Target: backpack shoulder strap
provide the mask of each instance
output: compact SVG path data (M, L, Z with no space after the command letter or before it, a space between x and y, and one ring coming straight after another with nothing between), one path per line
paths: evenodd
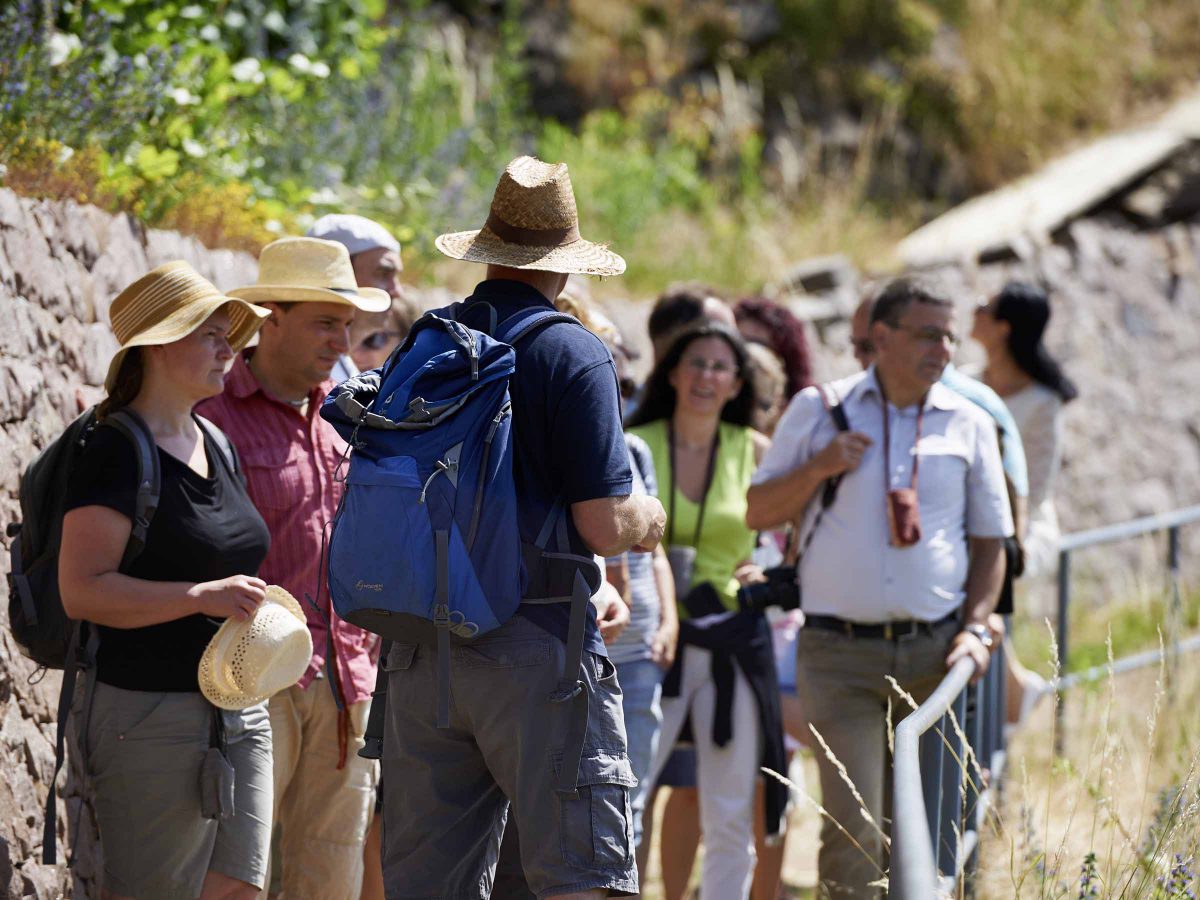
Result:
M583 327L579 320L572 316L552 309L538 309L531 311L521 310L503 321L491 335L496 339L513 346L537 329L556 322L572 323Z
M130 441L136 452L138 468L138 486L135 504L135 515L129 542L122 560L121 568L126 569L144 548L150 522L157 508L161 484L161 473L156 442L146 423L132 410L123 407L102 419L100 424L117 429Z
M817 389L823 403L834 422L839 432L846 432L851 429L841 400L830 384L818 384ZM821 500L822 508L826 509L833 504L843 475L838 475L826 480L822 493Z
M236 449L226 433L211 421L197 414L192 414L195 420L205 435L216 444L231 472L236 476L241 476L240 462Z

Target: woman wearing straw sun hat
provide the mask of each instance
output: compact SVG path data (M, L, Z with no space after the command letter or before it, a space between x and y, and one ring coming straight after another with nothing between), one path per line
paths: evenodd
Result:
M232 453L218 430L192 413L197 402L221 392L228 363L258 330L268 310L222 294L185 262L175 261L156 268L120 293L110 310L113 331L121 344L106 377L107 397L96 410L101 420L120 409L135 414L157 444L160 491L140 555L124 566L123 557L137 513L138 471L135 445L115 428L95 428L68 481L60 556L60 589L67 615L90 622L99 638L90 716L74 717L93 790L105 865L104 897L251 898L263 884L269 848L272 774L271 734L265 704L252 697L246 708L219 712L201 693L197 674L202 655L223 619L250 620L263 601L268 586L255 575L270 545L266 527L247 496Z

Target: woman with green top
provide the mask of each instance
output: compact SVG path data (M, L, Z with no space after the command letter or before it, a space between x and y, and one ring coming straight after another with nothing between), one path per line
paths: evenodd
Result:
M749 426L755 403L744 342L731 328L711 322L683 332L653 371L629 430L650 445L668 518L667 541L680 599L680 651L663 687L663 731L652 771L655 781L688 718L695 739L701 825L705 846L700 900L728 900L748 896L755 863L753 816L755 786L760 764L783 757L777 688L768 630L760 613L739 611L738 587L762 579L761 570L750 562L756 534L745 526L746 496L752 474L769 441ZM768 832L780 830L781 804L769 814Z

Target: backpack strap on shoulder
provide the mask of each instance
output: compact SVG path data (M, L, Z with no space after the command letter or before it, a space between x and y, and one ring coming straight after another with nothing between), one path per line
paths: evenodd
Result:
M538 309L533 311L522 310L505 319L491 335L496 339L513 346L537 329L556 322L571 323L584 327L575 317L551 309Z
M236 450L227 434L214 423L200 415L193 413L193 417L205 436L209 438L218 448L231 473L237 476L241 477L240 461Z
M135 448L138 467L138 483L133 524L129 541L122 559L121 569L125 570L144 548L150 522L158 506L161 484L161 473L156 442L147 425L137 413L126 407L113 412L101 420L101 425L112 427L124 434Z
M819 383L816 387L823 404L834 422L839 432L847 432L851 430L841 399L830 385ZM840 474L827 480L824 485L821 498L822 509L827 509L834 502L842 478Z

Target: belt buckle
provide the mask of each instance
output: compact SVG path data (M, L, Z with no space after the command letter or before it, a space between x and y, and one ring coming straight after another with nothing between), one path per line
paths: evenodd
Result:
M916 621L908 621L906 631L896 633L895 639L897 643L903 643L913 641L921 635L921 623Z

